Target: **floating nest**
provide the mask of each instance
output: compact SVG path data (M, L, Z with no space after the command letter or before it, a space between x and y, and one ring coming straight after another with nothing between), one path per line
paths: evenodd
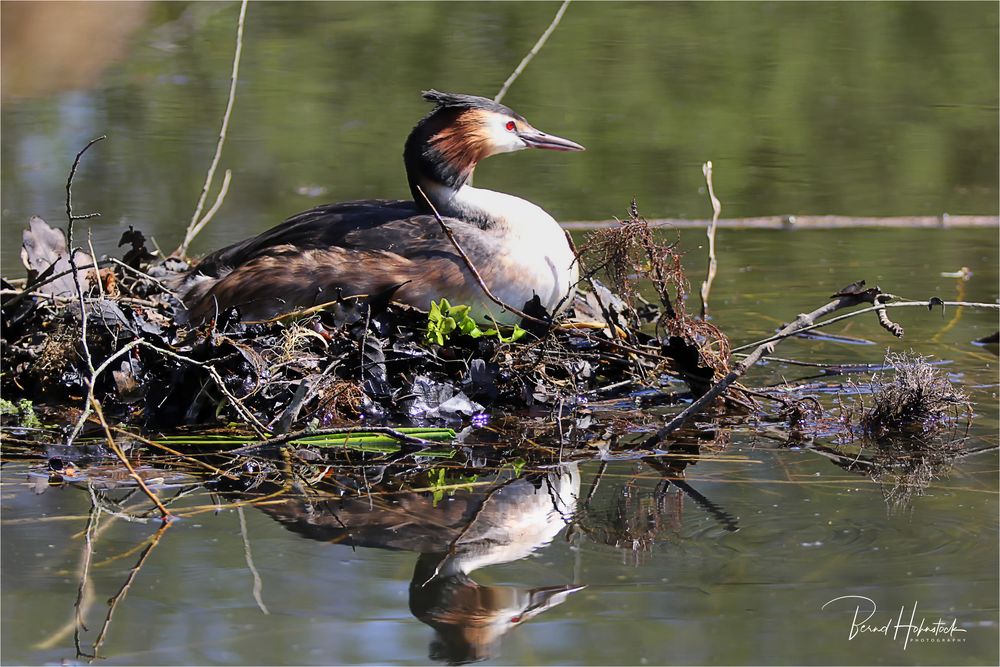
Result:
M658 243L633 205L627 221L592 235L580 255L595 268L587 272L568 314L554 321L535 303L525 307L538 321L523 321L524 333L515 343L507 331L475 331L392 301L392 292L342 299L263 322L246 322L234 308L201 327L179 326L173 317L178 301L168 286L189 265L181 259L159 259L147 250L142 232L131 229L121 238L122 256L95 260L78 251L71 262L62 233L34 217L24 235L23 259L28 279L4 281L2 307L4 372L1 386L6 397L77 408L96 398L106 414L122 423L148 428L245 423L267 432L351 423L418 423L463 420L479 415L532 409L559 410L641 391L669 401L689 392L697 397L728 370L729 345L725 335L711 324L689 317L683 309L688 287L675 246ZM651 276L660 303L646 301L627 277L640 271ZM610 276L611 288L600 282L598 275Z

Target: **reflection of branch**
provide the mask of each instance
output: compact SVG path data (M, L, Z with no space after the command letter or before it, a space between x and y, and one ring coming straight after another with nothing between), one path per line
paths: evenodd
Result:
M589 489L583 504L584 506L588 506L591 500L596 492L602 478L608 466L608 461L602 461L598 470L591 482Z
M667 480L682 491L688 496L700 507L718 521L727 532L737 532L739 529L738 519L728 512L710 500L688 484L687 482L680 478L668 477Z
M87 630L83 619L90 606L93 597L89 579L89 572L93 554L93 534L99 520L100 512L97 506L93 485L88 485L92 500L91 511L85 535L84 552L81 567L80 580L77 593L77 597L74 606L75 613L74 620L74 641L77 657L88 655L82 652L80 640L80 629Z
M238 476L222 470L217 467L193 457L184 454L174 449L133 432L119 427L112 426L111 430L119 434L138 440L148 446L159 449L177 457L194 465L210 471L217 475L231 479L238 479Z
M403 443L424 446L440 445L440 443L411 435L390 427L368 426L358 426L356 427L334 427L318 429L304 429L274 437L265 439L260 442L227 452L232 455L245 455L307 437L329 435L360 433L369 434L375 433L389 436Z
M269 611L263 601L262 596L262 581L259 573L254 564L249 540L247 531L247 527L244 510L242 506L238 506L237 511L240 523L240 529L244 547L245 560L253 578L253 596L258 606L264 615L269 615Z
M164 522L152 537L149 544L142 552L136 563L130 571L128 576L120 589L108 602L109 608L101 629L93 645L93 655L96 657L108 631L116 608L120 601L125 598L132 584L149 555L156 546L164 533L172 524Z
M508 90L520 75L534 57L541 49L549 37L561 20L571 0L564 0L547 29L542 34L529 52L523 59L504 83L494 99L497 103L501 102Z

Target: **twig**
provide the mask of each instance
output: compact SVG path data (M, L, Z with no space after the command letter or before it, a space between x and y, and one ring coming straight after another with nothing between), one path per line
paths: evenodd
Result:
M553 323L530 315L516 308L505 303L497 297L493 293L487 285L476 267L464 250L451 230L447 225L421 187L417 184L416 189L424 199L441 228L456 250L477 282L488 298L502 308L511 312L525 320L529 320L547 327Z
M102 408L96 398L92 396L90 398L94 411L100 422L105 434L108 444L112 451L128 471L129 475L156 506L161 515L161 519L166 522L174 518L170 512L162 503L158 497L146 485L144 480L137 473L118 443L114 438L104 417Z
M96 253L92 241L92 228L87 228L88 236L87 241L91 259L95 264L94 268L95 282L97 283L99 300L103 300L107 297L104 287L102 279L101 281L100 270L96 266Z
M85 299L75 258L76 250L73 244L74 221L80 219L86 219L99 216L99 212L80 216L73 214L72 199L72 184L82 157L89 148L99 141L106 139L106 134L90 141L82 150L77 153L68 176L66 186L66 212L68 221L67 234L67 244L68 260L80 306L81 328L81 342L87 367L91 374L91 382L93 379L94 367L87 337L87 316ZM90 385L88 393L92 394L93 387ZM91 257L93 263L97 258ZM84 409L89 409L89 403ZM69 443L73 442L71 437Z
M248 0L242 0L240 10L237 27L236 46L233 61L229 93L227 104L223 118L214 156L210 164L197 206L185 234L184 240L173 254L177 256L184 256L191 242L212 217L221 204L228 187L230 174L227 170L220 193L212 207L203 219L201 216L216 170L218 166L225 141L230 117L234 105L242 48L244 24Z
M702 284L700 292L701 304L701 319L707 319L709 294L713 282L716 275L717 265L715 251L715 234L719 217L721 212L721 204L714 192L712 177L712 161L707 161L703 166L703 174L705 178L713 210L713 217L707 231L707 235L709 243L709 261L705 280Z
M259 573L254 564L250 544L248 537L246 520L244 510L242 506L238 506L237 509L240 525L241 536L243 541L245 558L247 566L251 573L254 581L253 588L253 596L259 608L265 616L270 614L262 598L262 581Z
M539 52L561 20L571 0L564 0L547 29L542 34L532 48L507 79L494 99L497 103L501 102L508 90L520 75L537 53Z
M756 346L785 338L789 336L824 327L831 324L870 312L877 312L885 308L919 307L928 308L928 301L904 301L874 305L820 322L811 324L794 331L790 334L779 333L764 339L733 348L732 352L738 352ZM1000 310L1000 304L972 302L955 302L945 301L940 305L976 308L991 310Z
M223 180L218 194L214 203L201 219L186 233L185 242L183 249L179 248L175 255L184 256L187 250L187 246L201 231L212 219L221 206L228 191L232 175L231 170L227 169L224 173Z
M88 219L101 216L100 212L96 212L83 215L74 215L72 205L72 183L81 160L83 156L89 148L100 141L105 140L107 136L103 135L90 141L82 150L77 153L68 176L66 187L66 211L68 220L67 239L67 249L71 249L73 245L73 223L77 220Z

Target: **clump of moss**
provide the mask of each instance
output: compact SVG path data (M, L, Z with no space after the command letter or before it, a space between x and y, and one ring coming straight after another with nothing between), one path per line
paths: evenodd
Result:
M0 415L5 416L11 416L14 420L17 426L32 428L38 428L42 425L35 412L34 407L31 401L27 399L21 399L16 404L6 399L0 399Z
M867 435L880 435L917 430L926 434L936 431L955 419L962 412L971 410L971 405L966 394L956 387L922 356L911 354L889 352L885 358L885 365L893 370L891 376L883 370L872 377L873 399L872 406L864 411L860 423Z

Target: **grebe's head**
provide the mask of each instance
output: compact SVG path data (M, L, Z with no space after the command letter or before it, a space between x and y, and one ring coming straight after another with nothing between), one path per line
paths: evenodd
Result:
M487 98L469 95L444 93L429 89L422 94L425 99L435 104L434 110L416 125L406 142L404 157L412 181L419 175L453 188L461 187L469 178L478 162L493 155L533 148L562 151L583 151L584 147L572 141L542 132L535 128L523 117L508 107Z

